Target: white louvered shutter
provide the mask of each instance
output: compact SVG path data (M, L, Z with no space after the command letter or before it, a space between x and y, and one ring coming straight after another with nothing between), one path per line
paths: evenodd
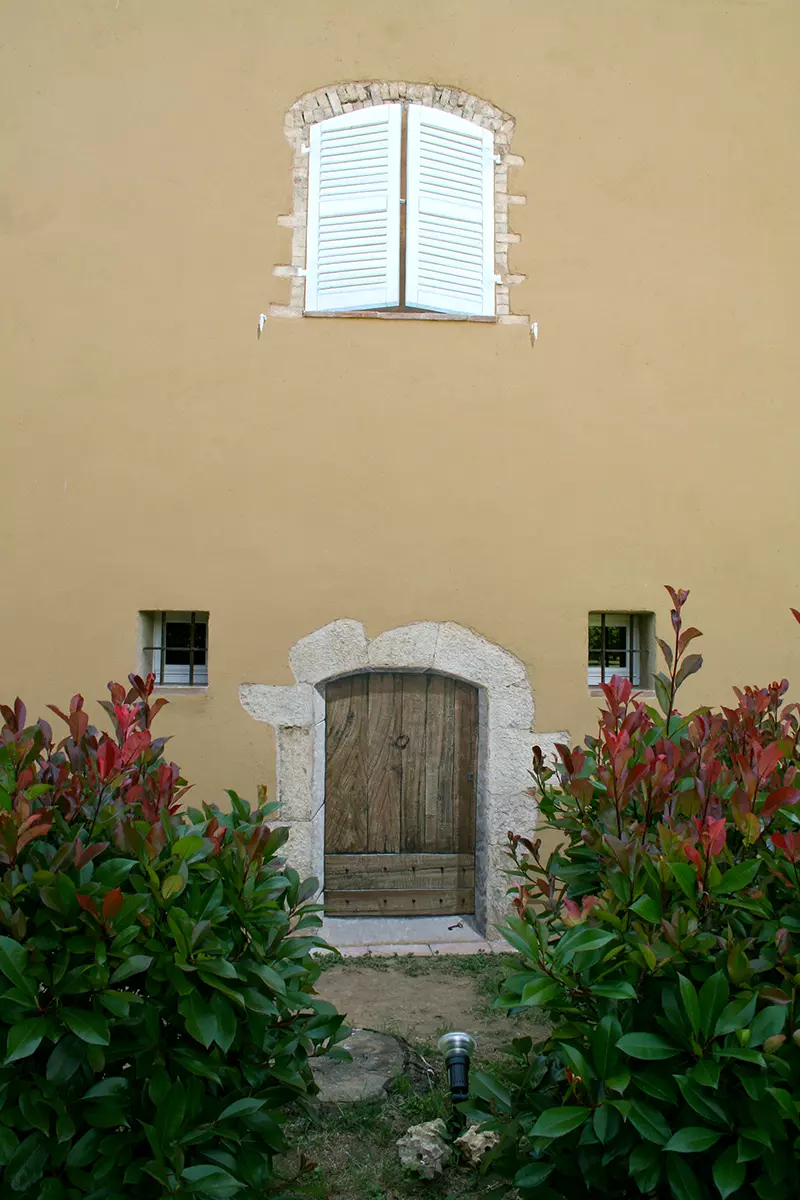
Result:
M308 200L306 311L331 312L389 307L399 305L400 177L402 106L384 105L357 110L311 126Z
M418 105L410 105L408 113L406 264L406 302L409 306L452 313L490 316L495 314L494 247L494 171L492 132L454 115Z

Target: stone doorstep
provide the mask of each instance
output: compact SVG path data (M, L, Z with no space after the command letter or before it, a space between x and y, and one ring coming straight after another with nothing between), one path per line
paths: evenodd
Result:
M335 917L327 916L323 919L322 936L333 946L341 950L349 946L364 947L382 945L394 945L469 944L479 943L483 945L486 940L475 927L471 917L462 915L440 916L436 915L415 917Z
M338 953L344 958L411 956L465 955L503 953L511 951L505 942L492 942L477 940L466 942L374 944L348 945L339 948Z

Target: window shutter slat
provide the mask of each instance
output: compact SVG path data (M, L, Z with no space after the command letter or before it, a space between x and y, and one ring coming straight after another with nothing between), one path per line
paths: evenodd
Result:
M367 108L312 125L310 133L309 193L307 243L306 311L331 312L391 307L399 304L400 178L402 106L388 105Z
M451 114L416 104L408 109L407 201L406 226L406 303L411 307L468 315L495 315L494 251L494 176L493 139L490 131Z

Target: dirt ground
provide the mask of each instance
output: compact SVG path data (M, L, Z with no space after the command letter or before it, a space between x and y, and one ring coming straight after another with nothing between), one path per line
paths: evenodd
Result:
M523 1017L509 1017L504 1011L491 1008L499 981L508 969L508 960L436 958L404 959L372 960L369 965L360 965L359 960L347 960L326 970L319 981L317 991L346 1015L350 1026L399 1034L413 1045L433 1047L443 1032L458 1029L470 1032L477 1040L477 1059L494 1058L502 1046L523 1031L536 1037L540 1030Z

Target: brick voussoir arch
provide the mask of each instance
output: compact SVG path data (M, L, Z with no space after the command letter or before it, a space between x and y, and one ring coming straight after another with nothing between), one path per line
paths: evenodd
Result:
M511 115L482 98L454 86L402 81L362 81L336 83L305 93L294 102L285 114L284 131L293 151L293 212L278 217L278 225L292 229L291 263L274 266L272 274L290 280L289 304L269 306L270 316L295 317L304 315L306 244L309 160L307 152L310 126L341 114L387 103L418 104L440 109L492 131L495 151L495 265L498 278L495 295L496 319L498 323L528 324L529 316L511 313L510 288L526 279L524 275L513 273L509 265L509 245L520 242L520 236L509 229L509 208L525 202L525 196L509 192L508 168L524 166L524 159L509 152L516 122ZM441 314L420 311L403 317L419 320L441 319ZM396 314L384 311L383 316L391 319Z
M507 830L531 834L536 824L536 803L529 793L532 745L537 744L549 758L557 742L568 742L567 733L533 734L534 709L528 673L523 663L510 652L472 630L451 622L423 621L392 629L370 640L361 622L342 618L298 640L290 652L290 663L296 682L292 687L243 683L239 690L241 705L255 719L275 727L277 735L277 794L281 822L290 827L289 855L299 873L314 875L324 883L325 755L325 684L335 678L364 671L428 671L454 677L479 689L478 790L476 820L476 920L487 938L498 938L497 925L507 913Z

